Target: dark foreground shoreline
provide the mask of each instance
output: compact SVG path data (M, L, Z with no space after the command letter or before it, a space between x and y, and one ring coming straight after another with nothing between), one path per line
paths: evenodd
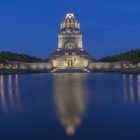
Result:
M126 69L105 69L91 70L91 72L107 73L115 73L128 74L140 74L140 68L130 68Z
M127 69L102 69L90 70L91 73L115 73L130 74L140 74L140 68L131 68ZM17 69L16 70L14 69L0 69L0 75L4 75L15 74L25 74L40 73L50 73L50 70L41 70L35 69L37 70L33 70L29 69L31 70L19 69L21 70ZM73 72L75 71L70 72L69 70L68 73L82 73L84 72L77 71ZM64 72L59 72L62 73L67 73L67 71L62 71Z
M15 69L14 70L12 69L1 69L0 71L0 75L4 75L15 74L26 74L39 73L50 73L50 71L48 70L32 70L18 69L19 70Z

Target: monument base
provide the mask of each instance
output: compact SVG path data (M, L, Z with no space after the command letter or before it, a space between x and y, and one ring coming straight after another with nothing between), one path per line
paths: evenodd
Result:
M54 69L50 72L53 73L90 73L90 71L89 70L85 68L86 69Z

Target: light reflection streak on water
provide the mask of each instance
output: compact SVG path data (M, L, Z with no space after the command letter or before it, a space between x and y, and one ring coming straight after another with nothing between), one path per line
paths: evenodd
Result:
M0 99L1 103L0 104L2 107L5 113L7 111L7 107L5 95L4 84L4 78L2 74L0 77Z
M13 95L12 82L12 76L10 74L8 77L8 94L10 95L8 95L10 106L12 109L13 111L15 109L15 105Z
M127 82L126 76L127 75L123 74L123 92L125 103L128 99L128 95Z
M139 101L140 101L140 75L135 76L131 74L132 75L125 75L124 73L123 78L123 93L125 102L132 102L130 103L134 102L132 103ZM134 90L136 85L137 89L136 91ZM137 80L135 78L136 76Z
M124 73L123 78L123 94L125 102L134 102L135 98L134 89L134 81L133 77L134 79L133 75L125 75Z
M3 78L5 77L1 75L0 78L0 99L1 103L0 101L0 106L4 112L14 111L16 109L21 109L21 102L19 90L19 77L18 75L12 76L13 75L8 75L8 77L7 77ZM6 94L6 89L7 87L8 94ZM9 80L7 82L6 78ZM5 86L4 84L5 82Z
M78 126L79 126L85 113L86 107L87 97L86 88L87 90L86 83L86 78L87 74L55 74L53 75L54 81L54 94L55 102L58 114L59 119L62 126L64 126L68 135L74 135Z
M19 76L17 75L15 75L15 93L16 101L18 109L21 109L21 101L19 91Z
M130 94L130 99L132 103L134 100L134 84L133 75L129 75L129 82Z

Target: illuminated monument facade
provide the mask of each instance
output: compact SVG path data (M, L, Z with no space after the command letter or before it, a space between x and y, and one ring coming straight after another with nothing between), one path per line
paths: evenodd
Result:
M61 24L61 27L60 32L58 36L58 49L50 56L49 61L52 65L55 71L60 70L69 70L67 69L74 70L79 70L88 71L87 67L88 67L89 62L93 61L92 60L89 54L83 49L82 36L81 32L80 31L80 24L75 18L74 14L67 14L64 20Z

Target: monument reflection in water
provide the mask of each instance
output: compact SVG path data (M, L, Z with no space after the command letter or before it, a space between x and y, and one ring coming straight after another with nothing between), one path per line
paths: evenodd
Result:
M78 74L74 73L76 74L55 74L53 75L54 81L54 96L55 100L56 108L61 125L66 129L66 133L69 135L74 135L77 127L79 126L85 113L87 100L87 96L88 96L86 83L87 78L87 74Z

